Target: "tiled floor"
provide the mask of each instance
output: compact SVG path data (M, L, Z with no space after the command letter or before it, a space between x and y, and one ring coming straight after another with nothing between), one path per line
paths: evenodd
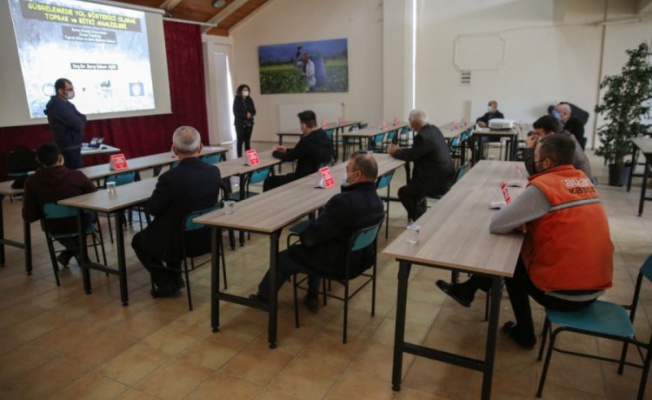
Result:
M370 294L368 288L352 303L349 318L349 344L341 344L342 304L332 301L315 316L302 310L300 329L294 327L291 290L288 284L280 293L278 349L267 349L266 315L257 310L230 304L221 305L221 332L211 333L209 300L210 272L206 265L191 275L195 311L189 313L185 297L155 300L150 297L148 276L129 248L127 253L130 306L122 307L119 300L119 286L116 277L92 273L93 292L90 296L83 293L80 269L74 266L61 271L62 286L57 288L39 224L33 224L34 275L25 276L21 250L7 248L7 264L0 272L0 399L308 399L479 399L481 374L419 358L405 356L403 389L397 393L391 391L391 377L397 262L381 257L380 261L376 317L369 315ZM479 295L473 308L466 309L447 298L433 286L436 279L449 277L445 272L415 266L411 278L406 339L480 358L483 352L485 336L484 295ZM616 251L614 286L604 298L625 303L630 299L637 270L652 250L652 203L643 217L636 216L640 179L631 193L601 184L599 189L608 214ZM635 399L641 370L628 369L619 377L613 364L555 354L543 398L553 399ZM493 399L533 399L541 369L535 351L523 351L499 333L493 392ZM268 238L254 235L244 246L226 252L230 293L251 294L268 266ZM640 338L649 338L651 329L652 287L646 283L636 325ZM616 355L620 347L606 341L567 336L563 341L570 347ZM20 201L4 201L7 237L21 238ZM403 229L407 220L399 203L391 203L390 241ZM592 167L601 182L606 182L606 169L599 158L592 157ZM502 303L501 324L513 317L506 297ZM538 328L544 316L540 307L534 306ZM115 248L107 241L108 256L115 262ZM404 178L399 172L392 186L394 192ZM380 248L388 242L381 237Z

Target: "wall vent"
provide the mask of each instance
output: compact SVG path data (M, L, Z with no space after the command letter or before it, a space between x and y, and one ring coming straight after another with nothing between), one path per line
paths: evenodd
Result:
M461 71L460 74L460 83L463 85L470 85L471 81L471 72L469 71Z

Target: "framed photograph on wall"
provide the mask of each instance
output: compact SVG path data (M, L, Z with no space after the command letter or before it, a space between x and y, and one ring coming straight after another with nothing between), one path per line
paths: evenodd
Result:
M324 92L348 92L348 48L347 39L333 39L327 40L260 46L258 46L260 77L261 94Z

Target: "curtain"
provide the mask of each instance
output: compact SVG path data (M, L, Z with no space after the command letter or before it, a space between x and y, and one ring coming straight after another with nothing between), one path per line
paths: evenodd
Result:
M89 121L85 129L85 138L87 142L93 137L105 137L105 143L118 147L129 158L164 152L170 150L172 133L178 126L187 125L195 127L201 134L203 143L208 144L208 126L206 102L203 53L200 26L176 22L164 21L164 30L169 79L172 113L163 115L112 119ZM51 140L51 135L47 124L0 128L0 176L7 180L7 169L6 154L21 144L35 149L39 144ZM86 157L84 161L85 165L93 165L93 157ZM107 162L108 157L99 157L99 162Z

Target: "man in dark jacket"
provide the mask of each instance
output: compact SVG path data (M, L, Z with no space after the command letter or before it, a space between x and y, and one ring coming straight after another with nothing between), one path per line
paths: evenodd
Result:
M318 218L310 223L300 235L300 244L291 247L279 254L278 269L276 275L276 289L280 289L284 282L295 273L302 272L309 275L309 289L305 302L311 312L317 312L319 308L318 294L320 278L314 273L343 278L345 261L350 239L357 230L374 225L382 220L384 216L383 204L376 192L375 186L378 170L377 164L372 154L356 153L348 161L346 182L342 186L342 192L332 197L324 207ZM371 266L374 254L372 250L368 248L353 254L352 262L358 269L351 272L356 276ZM269 299L269 271L259 285L258 294L252 296L265 300Z
M43 168L39 169L25 181L22 213L24 221L34 222L43 218L43 207L45 203L53 202L80 195L93 192L97 190L91 181L80 171L71 170L64 166L64 158L59 147L54 143L43 143L37 149L37 160ZM78 241L75 237L70 237L57 240L67 249L60 253L57 259L63 266L67 266L69 261L73 255L78 256ZM47 226L52 233L77 232L77 225L76 218L58 220Z
M181 247L181 228L184 217L191 212L212 207L216 204L222 180L219 169L215 166L204 163L199 158L202 148L200 134L193 127L181 126L174 132L172 149L180 161L178 166L159 176L157 184L152 195L145 205L145 211L155 217L151 224L133 237L132 246L141 263L149 270L156 287L152 294L155 298L175 295L185 284L181 278L180 268L182 260ZM156 268L164 265L173 271ZM197 239L210 240L206 237Z
M475 122L481 127L487 127L490 120L493 119L501 119L505 117L498 109L497 101L492 100L488 102L487 111L483 116L478 118Z
M572 110L569 104L561 103L554 107L556 108L553 111L553 116L559 120L562 124L562 128L570 133L575 137L577 141L582 147L584 150L583 142L584 144L584 124L577 118L572 116Z
M418 207L426 196L439 196L444 194L450 189L454 180L455 170L448 146L440 130L433 125L427 123L427 116L423 110L414 110L410 113L409 120L410 127L417 133L414 138L413 147L400 149L395 143L389 146L387 152L396 159L414 162L414 168L413 175L408 184L399 189L398 194L400 200L408 213L408 218L414 221L420 217L425 211L425 207Z
M65 165L70 169L77 169L83 166L81 151L82 144L84 137L83 130L87 121L86 116L80 113L70 101L75 97L75 92L72 84L68 79L60 78L55 83L56 94L52 96L44 111L47 117L54 141L60 148L65 160Z
M284 146L275 146L273 156L284 161L297 161L295 172L284 175L269 177L264 184L264 190L268 190L285 184L308 175L317 171L321 167L331 162L332 148L332 141L326 134L322 128L317 126L317 118L313 111L307 110L298 114L300 122L300 129L303 134L296 146L292 149L288 149Z

